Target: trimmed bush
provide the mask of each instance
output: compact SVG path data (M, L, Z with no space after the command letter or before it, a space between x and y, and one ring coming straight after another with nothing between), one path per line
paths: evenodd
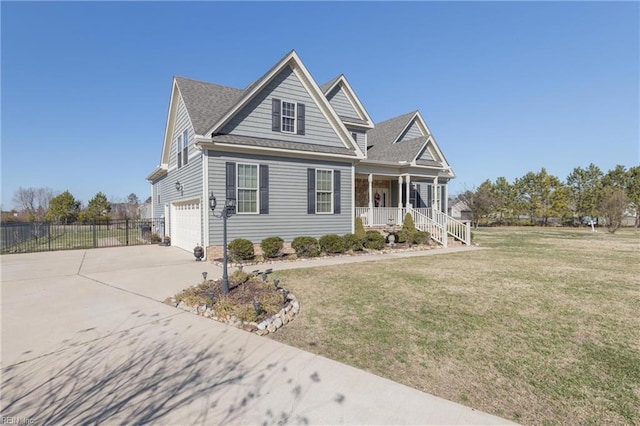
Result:
M263 252L264 257L268 258L272 258L279 257L282 253L283 246L284 240L277 236L275 236L266 238L261 241L260 246Z
M364 242L362 238L360 238L354 234L350 233L346 234L342 237L345 250L362 251L364 246Z
M408 241L410 244L412 240L412 236L411 232L405 229L401 229L401 230L397 232L397 234L398 238L396 242L400 243L404 243Z
M335 234L328 234L323 236L319 239L319 243L321 251L327 253L344 253L345 249L344 243L342 238Z
M365 231L361 217L356 217L355 222L355 234L359 239L364 240L365 236Z
M385 238L379 232L371 230L365 233L365 240L364 244L365 248L369 249L378 250L384 248L385 244Z
M230 242L227 246L229 256L231 260L236 262L244 260L248 260L253 259L255 254L254 251L253 243L246 239L239 238Z
M413 234L412 238L412 242L415 244L426 244L430 241L430 236L429 232L416 230Z
M301 236L293 239L292 243L292 247L295 251L296 255L300 257L315 257L319 256L320 252L320 247L318 242L316 238L308 236Z

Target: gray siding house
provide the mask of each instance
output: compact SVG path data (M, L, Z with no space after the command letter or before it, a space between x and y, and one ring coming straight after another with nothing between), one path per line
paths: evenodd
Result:
M160 164L146 179L152 184L152 216L165 218L165 233L171 237L172 245L191 251L197 245L209 247L222 245L222 222L213 216L208 207L208 194L213 193L222 205L226 197L235 199L236 212L228 222L228 239L245 238L257 243L268 236L279 236L288 241L300 235L322 236L329 233L344 234L353 232L356 217L361 217L365 226L400 225L406 212L413 214L416 224L431 233L435 240L446 245L448 233L455 228L446 214L447 184L454 174L423 119L417 110L375 125L343 74L320 86L316 83L296 53L292 50L248 88L240 89L178 77L173 80ZM465 242L465 234L455 236Z

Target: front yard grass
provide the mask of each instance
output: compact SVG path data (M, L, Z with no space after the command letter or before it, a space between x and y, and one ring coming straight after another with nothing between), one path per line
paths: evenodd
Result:
M640 232L628 228L612 235L601 230L550 228L486 228L475 231L476 242L491 249L476 251L311 269L283 271L275 273L301 301L301 315L271 338L351 365L429 393L524 424L640 424Z

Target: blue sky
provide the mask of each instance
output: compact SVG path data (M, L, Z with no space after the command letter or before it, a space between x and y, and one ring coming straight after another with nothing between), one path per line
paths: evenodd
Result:
M116 202L133 192L144 200L151 192L145 178L159 163L172 79L176 75L242 88L261 76L291 49L295 49L319 85L343 72L375 122L419 109L458 177L449 186L452 194L477 186L484 180L505 176L509 181L543 167L563 180L576 167L594 163L605 171L619 164L634 166L640 162L640 22L639 2L351 2L254 3L250 2L105 2L0 2L1 6L1 100L2 208L12 208L12 196L18 187L49 187L58 192L68 190L85 204L100 190Z

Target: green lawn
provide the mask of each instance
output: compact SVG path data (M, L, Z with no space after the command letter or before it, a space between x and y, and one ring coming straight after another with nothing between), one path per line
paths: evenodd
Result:
M640 424L640 232L628 228L612 235L602 230L594 234L587 229L532 228L488 228L475 231L475 241L487 250L313 269L284 271L273 274L300 299L302 307L300 316L271 338L358 367L424 391L525 424Z

